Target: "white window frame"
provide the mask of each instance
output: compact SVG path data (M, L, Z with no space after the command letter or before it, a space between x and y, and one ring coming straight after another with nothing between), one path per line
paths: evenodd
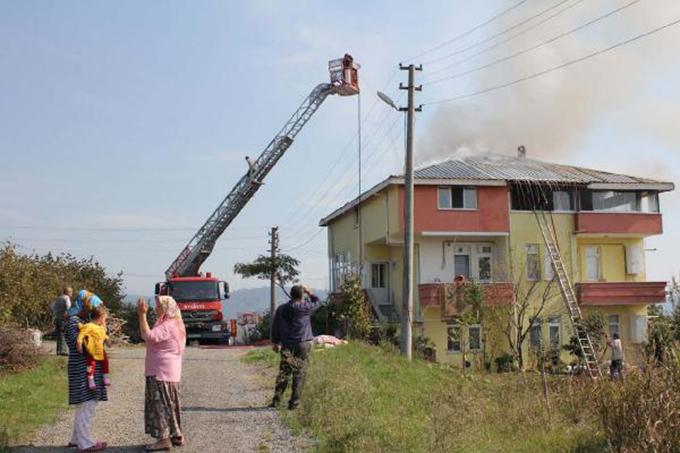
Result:
M575 202L573 192L569 190L556 190L552 192L553 201L552 199L553 207L553 212L574 212L574 207ZM557 201L556 194L566 194L568 198L570 207L567 209L557 209Z
M467 340L468 344L468 350L471 352L478 352L482 350L483 348L482 330L482 326L479 324L468 325L468 336ZM470 342L471 335L470 332L474 329L475 329L479 331L479 347L473 349Z
M477 210L479 205L477 187L453 186L438 186L437 193L437 205L439 210ZM463 202L463 207L453 207L453 199L452 190L454 189L461 189L463 192L462 196ZM445 197L448 202L448 206L442 206L441 194L444 189L449 194ZM474 194L473 201L474 199L474 206L469 202L468 196L470 194Z
M548 323L549 343L551 348L557 349L561 348L562 340L561 317L557 316L553 316L548 318ZM557 340L555 343L553 340L552 329L557 328Z
M387 289L387 282L388 262L371 262L370 265L370 273L371 271L370 280L370 288L375 289ZM376 277L375 267L383 268L382 275L378 272L377 277L378 275L379 284L382 283L382 286L374 286L375 277Z
M613 336L614 333L618 333L621 338L621 314L608 314L607 319L608 331L610 336ZM613 326L616 329L612 329Z
M481 283L492 283L494 279L494 262L495 244L490 242L486 243L459 243L454 246L452 267L453 267L454 276L460 275L456 271L455 262L456 264L456 256L467 256L468 258L469 278ZM480 269L479 260L483 257L488 257L490 262L490 279L480 279ZM487 252L482 250L486 247L489 247L491 251Z
M476 267L473 275L475 275L478 282L483 283L489 283L493 281L493 275L494 267L493 262L494 248L492 244L478 244L475 248L475 256L474 263ZM488 279L482 279L481 276L480 258L488 258L490 267ZM490 247L490 251L488 252L483 251L483 247Z
M532 324L530 328L529 335L529 347L536 349L541 348L544 340L543 335L542 322L539 320L535 320ZM533 341L532 331L537 327L539 335L538 334L539 344L535 345Z
M585 271L584 280L590 282L598 282L602 280L602 248L598 245L588 245L584 247L584 257ZM595 267L596 274L596 278L591 278L591 270L590 257L596 259L596 269ZM590 252L596 252L591 254Z
M446 324L446 336L447 344L446 349L447 353L458 353L462 352L462 332L461 325L457 323ZM458 333L457 334L458 349L451 349L450 346L450 340L449 342L450 335L449 333L450 329L456 329Z
M540 248L539 244L528 243L525 247L525 256L526 261L525 265L526 271L526 276L528 281L541 281L541 267L540 252ZM530 273L530 263L529 256L535 257L536 261L536 271L537 275L533 277Z

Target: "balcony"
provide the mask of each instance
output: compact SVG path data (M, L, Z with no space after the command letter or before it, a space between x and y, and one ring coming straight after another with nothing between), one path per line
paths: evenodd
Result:
M442 312L442 319L445 320L455 317L460 314L461 301L456 299L455 294L452 300L445 304L444 297L444 283L427 283L418 285L418 292L420 305L424 308L431 307L440 307ZM511 283L501 282L498 283L482 283L481 285L484 291L485 303L494 305L513 302L513 286ZM457 292L462 296L462 291Z
M637 305L640 304L652 304L661 303L665 301L666 294L665 290L666 286L666 282L613 282L609 283L579 283L575 285L579 304L583 306Z
M618 234L641 235L645 236L661 234L663 230L661 214L655 213L624 213L602 212L593 212L581 211L576 214L576 232L580 234Z

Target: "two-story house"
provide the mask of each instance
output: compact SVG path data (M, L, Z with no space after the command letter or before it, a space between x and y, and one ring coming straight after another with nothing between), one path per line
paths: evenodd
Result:
M415 271L415 302L416 332L429 338L437 345L437 361L459 364L461 351L480 351L485 337L483 329L496 327L467 324L463 333L454 313L442 308L441 285L460 275L479 282L489 296L498 298L498 303L517 303L517 285L548 285L553 278L553 269L534 214L535 207L547 210L569 275L574 284L584 316L595 310L604 315L609 333L618 332L630 357L634 357L646 340L647 306L664 301L666 282L647 282L645 272L645 238L663 233L658 194L675 189L671 183L570 166L552 164L522 157L487 155L445 161L416 171L414 197ZM320 225L328 227L328 247L331 291L337 291L347 272L360 273L375 312L381 321L397 320L402 306L404 181L401 176L391 176L321 220ZM571 327L562 298L558 296L549 300L532 328L525 348L543 342L558 347L569 342ZM534 291L530 296L538 306L543 291Z

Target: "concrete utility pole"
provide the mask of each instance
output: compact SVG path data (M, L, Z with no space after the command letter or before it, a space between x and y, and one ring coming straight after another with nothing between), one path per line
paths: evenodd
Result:
M414 189L413 162L413 133L415 112L422 112L422 106L415 107L414 102L415 91L422 91L422 86L415 86L415 71L422 71L422 65L417 67L413 64L405 65L400 64L400 70L408 70L408 85L404 86L400 83L399 89L407 90L408 96L408 104L406 108L400 108L399 111L406 111L407 115L406 147L405 160L405 193L404 216L403 293L401 321L401 354L412 361L412 332L414 281L413 261L414 243L413 197Z
M272 266L270 277L270 311L272 319L276 308L276 270L275 266L278 249L279 238L278 235L278 228L279 227L275 226L271 228L269 244L270 242L270 255Z

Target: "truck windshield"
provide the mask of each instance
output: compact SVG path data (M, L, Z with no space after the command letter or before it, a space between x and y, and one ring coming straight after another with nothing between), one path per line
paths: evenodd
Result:
M218 300L219 298L217 282L212 281L187 281L183 282L171 282L171 295L178 301Z

